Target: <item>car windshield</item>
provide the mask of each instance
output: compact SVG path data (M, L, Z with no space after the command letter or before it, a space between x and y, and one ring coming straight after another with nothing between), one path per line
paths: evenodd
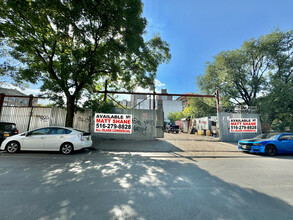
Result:
M276 140L279 135L279 134L275 135L274 135L267 139L272 140Z
M257 139L263 139L265 134L261 134L255 137Z
M270 139L275 136L277 135L278 137L279 133L264 133L262 134L261 134L255 137L257 139Z

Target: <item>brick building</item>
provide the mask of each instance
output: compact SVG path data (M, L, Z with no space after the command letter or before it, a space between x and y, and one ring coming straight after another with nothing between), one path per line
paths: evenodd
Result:
M0 94L8 95L4 98L3 106L28 106L29 104L29 96L15 89L0 88ZM32 103L33 106L37 106L38 102L38 98L33 98ZM25 97L17 97L19 96L27 96ZM16 96L14 97L9 97L11 96Z

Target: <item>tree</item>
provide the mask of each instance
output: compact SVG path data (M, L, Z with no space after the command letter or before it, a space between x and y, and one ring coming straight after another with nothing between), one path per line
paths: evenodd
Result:
M182 120L180 119L184 118L183 112L170 112L168 115L168 119L169 119L171 123L175 123L176 120Z
M216 104L215 99L205 98L195 97L197 98L189 98L189 105L184 108L183 114L187 117L191 116L193 118L198 118L207 116L216 115L217 113Z
M85 91L93 91L93 87L106 78L127 89L131 89L136 85L146 86L152 83L156 75L158 65L170 59L169 45L157 35L152 39L146 42L143 37L147 23L146 19L142 17L143 6L140 0L101 0L97 1L87 0L26 0L0 0L0 37L2 41L6 41L11 50L9 54L23 65L16 66L11 65L4 68L6 72L14 71L17 77L15 79L19 81L26 80L33 83L42 82L41 90L46 92L54 99L58 99L63 94L66 98L67 115L66 120L66 126L72 127L76 104Z
M168 114L168 118L172 123L176 121L177 120L181 120L181 119L190 117L193 118L198 118L207 116L216 115L217 114L216 103L214 99L210 99L197 97L195 98L188 98L188 104L183 111L179 112L171 112Z
M261 39L269 46L266 48L268 57L271 61L271 71L269 77L269 85L266 91L266 95L263 97L257 100L257 105L260 110L263 121L270 123L272 125L272 129L284 131L287 126L293 129L293 59L293 31L283 32L279 30L276 30Z
M253 39L244 42L241 48L230 51L224 51L215 56L213 62L207 63L205 74L197 78L197 82L202 92L209 93L218 89L227 103L232 102L242 105L244 104L250 106L254 105L257 106L261 114L262 121L267 122L279 128L283 128L287 126L293 127L293 96L293 79L292 75L293 69L293 31L284 32L277 29L270 33L257 39Z
M223 51L214 57L214 61L207 63L205 74L198 78L197 82L201 90L208 93L214 92L216 89L220 90L221 94L226 97L226 100L231 100L236 103L240 104L244 103L249 106L252 106L259 92L263 90L266 84L266 77L270 67L270 60L267 59L265 50L263 50L264 44L261 40L250 39L252 40L244 42L241 49L237 49L230 51Z

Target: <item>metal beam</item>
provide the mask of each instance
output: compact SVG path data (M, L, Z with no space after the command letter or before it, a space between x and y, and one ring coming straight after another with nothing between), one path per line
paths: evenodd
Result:
M195 97L200 97L215 98L215 95L205 95L189 94L172 94L168 93L168 94L159 93L155 93L155 95L164 96L178 96ZM108 92L102 91L97 91L97 93L103 93L120 94L125 94L142 95L154 95L153 91L152 94L151 92L147 93L139 92L126 92L110 91L106 91Z

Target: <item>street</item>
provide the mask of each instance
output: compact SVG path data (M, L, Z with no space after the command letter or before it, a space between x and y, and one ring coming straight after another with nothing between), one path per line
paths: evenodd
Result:
M272 158L260 155L253 155L239 152L234 144L224 143L201 137L196 142L192 136L184 135L168 134L164 140L159 140L160 145L166 140L165 147L173 144L173 151L151 151L156 145L147 152L139 151L126 151L109 151L101 150L101 145L93 149L80 151L68 156L53 152L22 152L15 154L0 152L0 207L1 219L170 219L293 219L293 155L281 155ZM124 143L116 143L120 146Z

